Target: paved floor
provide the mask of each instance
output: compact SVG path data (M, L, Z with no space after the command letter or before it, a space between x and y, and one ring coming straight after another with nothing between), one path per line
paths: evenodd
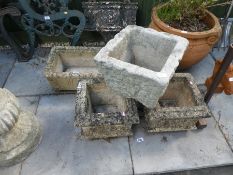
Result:
M233 175L233 118L232 114L233 96L229 96L222 94L214 96L209 105L215 117L208 120L208 127L203 130L183 132L153 134L149 134L145 132L143 123L134 128L134 136L107 140L94 140L92 141L80 139L80 130L73 127L75 100L75 94L71 93L67 94L59 94L52 89L43 75L43 71L49 51L49 48L37 49L35 58L29 62L23 63L16 62L15 56L10 50L0 51L0 87L5 87L15 94L19 99L21 104L25 110L29 110L36 114L43 128L43 138L37 150L27 159L22 163L9 168L4 168L0 169L0 175L88 175L105 175L138 174L164 173L171 175L195 174ZM211 74L214 63L209 55L207 58L187 71L191 73L199 84L203 84L207 76ZM217 57L223 56L224 52L215 50L213 54Z

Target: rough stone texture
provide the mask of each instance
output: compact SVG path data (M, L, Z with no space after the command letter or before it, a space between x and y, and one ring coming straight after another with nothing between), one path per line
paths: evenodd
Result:
M55 95L43 96L41 97L37 111L38 118L43 128L43 139L37 150L27 159L24 162L22 168L21 175L95 175L126 175L133 174L132 169L132 165L130 157L130 152L128 142L128 138L123 138L110 139L107 141L102 139L94 140L88 140L80 139L80 129L75 127L74 128L75 104L75 94L68 95Z
M131 136L133 135L131 127L133 126L117 125L103 125L101 126L97 126L85 127L81 127L81 134L83 138L88 139L92 139L109 138L118 137Z
M25 159L32 152L33 152L40 141L41 137L41 129L39 124L37 120L34 115L30 112L20 111L19 104L16 98L12 93L5 89L0 89L0 167L7 166L11 166Z
M133 99L127 99L120 96L114 93L106 84L103 80L97 81L91 81L83 80L79 82L77 90L76 111L76 126L81 127L82 131L82 137L91 139L98 138L105 138L112 137L127 136L132 135L131 128L133 124L139 123L139 119L137 111L136 105Z
M21 164L19 164L9 167L0 167L0 174L3 175L21 175L20 172L21 168Z
M204 102L201 94L197 87L193 78L190 74L180 73L176 73L171 80L166 91L163 96L159 99L159 103L157 105L154 109L145 109L145 117L147 124L149 133L150 132L173 131L196 129L196 124L200 118L206 118L212 116L208 108Z
M118 1L110 2L112 1L103 2L105 1L96 2L86 1L88 2L83 1L85 2L82 2L82 7L84 10L84 14L86 18L87 22L85 28L86 30L91 31L95 30L100 31L104 31L108 32L119 31L121 30L128 25L132 25L136 24L136 14L138 7L137 8L137 3L133 2L122 2ZM102 17L105 16L104 18Z
M101 48L95 47L74 47L68 46L70 47L60 46L56 46L51 49L51 50L45 71L45 75L48 80L53 88L57 90L76 90L77 84L77 82L81 79L92 79L96 78L101 77L101 75L98 71L97 69L93 58L97 54L100 49Z
M15 96L6 89L0 89L0 136L1 136L7 133L13 128L19 117L20 111L19 103L18 102Z
M22 97L18 98L20 106L22 110L31 111L29 112L35 113L36 111L39 99L39 97L38 96L34 97L36 96L31 97L33 96L29 97ZM22 164L21 166L21 164L17 164L17 165L9 167L0 167L0 175L22 175L24 174L20 174Z
M169 34L155 31L151 29L148 29L137 26L129 26L124 29L111 40L107 44L104 48L102 48L95 58L99 70L103 75L109 87L116 92L127 98L134 98L149 108L154 108L156 105L159 98L164 92L180 61L188 45L188 41L184 38Z

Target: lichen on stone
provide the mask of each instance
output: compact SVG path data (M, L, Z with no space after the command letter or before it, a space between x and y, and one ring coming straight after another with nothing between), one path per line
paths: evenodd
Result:
M131 128L133 124L139 123L139 119L137 111L136 105L133 99L128 99L120 96L113 92L106 84L103 79L101 80L83 80L78 83L77 91L76 108L76 112L75 125L82 128L82 135L86 138L103 138L110 137L125 136L132 135Z

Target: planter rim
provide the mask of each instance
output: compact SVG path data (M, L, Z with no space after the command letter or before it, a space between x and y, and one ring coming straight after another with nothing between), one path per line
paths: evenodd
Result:
M164 31L167 31L173 34L178 34L176 35L182 36L186 38L200 38L213 36L215 34L220 35L217 33L222 30L220 25L219 22L218 18L212 13L210 11L206 10L205 11L210 18L214 21L214 25L210 30L199 32L189 32L174 28L165 23L158 17L157 12L158 7L154 7L152 11L152 22L156 21L156 23L160 28L165 29L167 29Z
M115 2L82 2L82 4L87 5L97 4L102 5L138 5L138 3L136 2L129 2L129 3L117 1Z

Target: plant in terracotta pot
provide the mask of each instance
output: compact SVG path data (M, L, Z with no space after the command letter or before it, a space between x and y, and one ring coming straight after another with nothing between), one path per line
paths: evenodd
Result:
M213 14L207 10L207 7L212 5L218 1L216 0L171 0L163 4L153 8L152 15L152 19L150 27L156 30L170 33L184 37L189 40L189 46L186 51L180 63L179 67L183 69L188 68L202 60L209 52L217 41L218 41L221 35L222 30L218 18Z

